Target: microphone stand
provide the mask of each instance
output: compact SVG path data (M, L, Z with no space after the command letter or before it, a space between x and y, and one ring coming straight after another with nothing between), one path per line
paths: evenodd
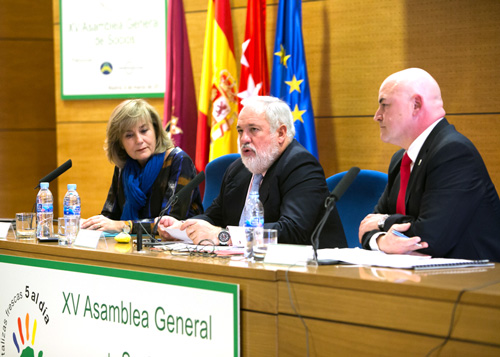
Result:
M330 214L335 207L336 203L336 198L330 196L325 199L324 205L326 209L324 214L322 218L316 227L311 236L311 242L313 249L314 255L312 261L317 263L319 265L329 265L336 264L339 262L336 260L326 260L318 261L317 251L319 248L319 238L321 234L323 228L328 219Z
M325 201L325 213L313 232L311 237L311 241L314 253L312 262L321 265L327 265L336 264L340 262L338 260L326 259L327 260L318 261L317 251L319 248L319 238L324 225L325 225L331 212L335 207L336 203L342 196L352 183L360 171L359 167L352 167L342 178L337 185L332 191Z
M171 207L177 203L178 199L179 199L178 194L173 194L175 195L171 196L166 205L165 208L160 211L160 213L151 232L153 237L155 237L157 230L157 229L159 222L161 219Z
M180 197L185 197L186 193L190 193L192 191L204 180L205 176L204 172L202 170L195 178L182 188L175 194L171 196L167 202L166 206L161 210L159 215L153 228L151 233L152 233L153 240L156 234L159 222L169 209L170 208L177 203ZM141 250L142 248L142 234L141 236ZM139 236L137 240L139 242ZM137 247L139 248L139 243Z
M166 205L162 210L159 215L157 220L151 232L151 240L154 241L158 224L160 220L166 213L170 207L177 203L178 199L178 194L171 196ZM139 229L137 229L137 235L136 239L137 243L137 250L138 252L142 250L143 245L142 230L142 225L141 223Z

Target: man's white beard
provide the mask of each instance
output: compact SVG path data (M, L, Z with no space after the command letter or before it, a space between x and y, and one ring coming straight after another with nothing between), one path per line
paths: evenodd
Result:
M255 157L246 157L242 155L242 161L245 166L248 170L254 174L261 174L267 171L270 167L280 155L280 148L278 143L275 141L260 153L257 152L250 144L246 144L240 147L240 155L241 153L241 149L245 148L249 148L255 153Z

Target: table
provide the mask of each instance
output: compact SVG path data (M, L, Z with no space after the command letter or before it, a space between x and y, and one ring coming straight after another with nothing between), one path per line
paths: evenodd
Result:
M310 356L353 355L424 355L443 342L448 333L453 315L454 319L450 340L431 355L500 355L500 264L490 268L468 268L419 272L408 270L339 265L331 266L288 267L247 261L241 257L231 259L181 256L173 256L169 253L148 250L138 253L131 244L118 244L111 238L101 240L97 250L61 247L54 243L39 244L35 241L18 241L9 235L8 240L0 240L0 254L18 256L195 278L240 284L241 302L241 356L306 356L308 352Z

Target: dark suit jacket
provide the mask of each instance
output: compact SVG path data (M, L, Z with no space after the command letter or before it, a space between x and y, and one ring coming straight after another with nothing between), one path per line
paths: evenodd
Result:
M322 167L316 159L301 145L294 139L283 153L267 171L260 186L259 195L264 207L264 228L277 229L279 243L311 245L311 235L318 222L323 216L325 200L329 193ZM226 171L223 180L220 193L203 215L193 217L206 220L214 225L224 227L229 225L238 226L241 214L244 207L252 175L243 164L241 158L230 165ZM330 217L320 236L319 248L334 247L347 247L344 231L337 210L331 212Z
M419 153L411 173L406 194L406 215L395 214L400 177L399 172L404 150L400 150L392 157L388 174L388 184L376 207L374 212L392 215L385 222L384 230L386 231L395 223L412 222L407 236L420 236L423 241L428 242L430 248L419 250L419 252L438 257L473 259L487 259L500 262L500 200L482 159L474 145L464 136L455 130L444 118L433 130L426 140ZM363 247L369 249L369 239L377 230L363 235Z

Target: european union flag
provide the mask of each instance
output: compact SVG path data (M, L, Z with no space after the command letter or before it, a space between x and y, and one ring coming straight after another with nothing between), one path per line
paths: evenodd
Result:
M295 138L318 159L317 145L314 120L314 115L311 100L302 33L302 13L300 0L280 0L279 4L274 51L271 85L271 95L280 98L289 104L293 114L296 132Z

